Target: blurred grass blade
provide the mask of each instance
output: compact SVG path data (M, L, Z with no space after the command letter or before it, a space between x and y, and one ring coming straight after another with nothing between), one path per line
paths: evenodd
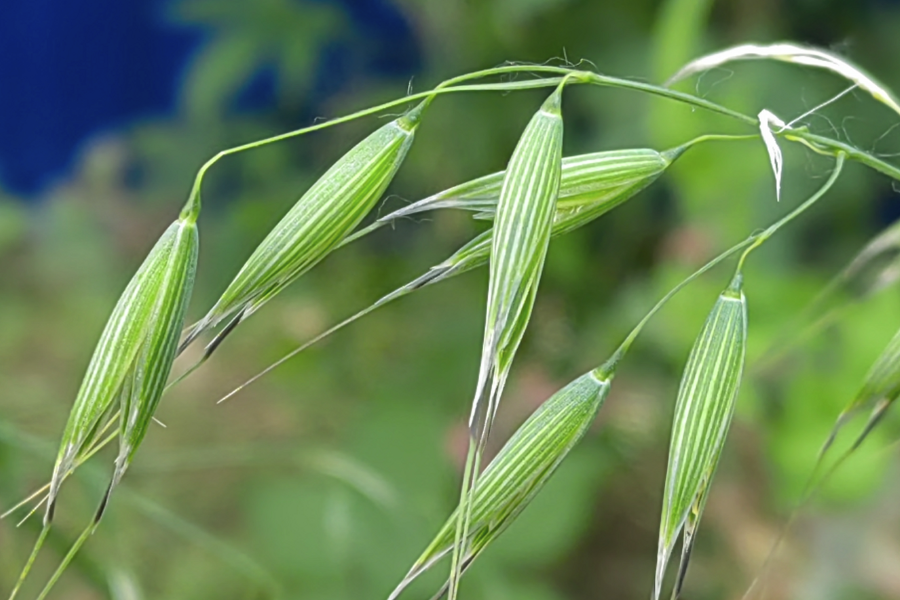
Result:
M463 569L467 568L519 515L527 507L593 422L608 393L612 377L599 369L583 375L570 383L542 404L511 437L480 477L474 489L471 504L472 510L465 555L461 559ZM394 600L416 578L447 555L453 548L459 508L456 509L389 598Z
M660 597L665 570L679 532L685 527L685 548L675 596L686 571L695 532L732 418L745 358L747 321L746 304L742 289L742 277L739 271L729 286L718 298L691 350L679 388L675 411L665 486L654 591L654 600Z
M760 370L780 363L780 359L839 319L844 312L854 305L865 301L886 289L895 285L900 277L900 219L886 228L871 240L864 247L793 320L794 326L775 339L754 366Z
M889 287L895 285L900 278L900 219L881 232L869 242L811 303L804 311L804 320L813 322L812 327L817 329L831 322L847 305L864 301Z
M896 283L900 277L900 219L885 229L869 242L854 258L829 287L831 292L836 287L842 288L855 299L863 300Z
M780 530L762 565L759 572L754 578L743 598L749 598L751 593L764 578L783 540L803 509L807 507L829 480L855 452L881 420L887 411L900 394L900 332L899 330L876 360L866 377L860 390L838 417L819 453L799 501ZM872 407L866 423L851 445L823 472L821 471L829 451L843 426L860 410L868 406Z
M381 127L340 158L299 200L258 246L209 312L188 330L182 349L192 342L198 335L228 319L232 320L214 341L208 345L203 359L207 358L224 338L242 321L329 254L366 215L379 199L399 168L412 144L417 126L427 101L404 116Z
M865 408L871 407L870 415L866 424L850 448L850 452L858 448L887 410L900 394L900 331L898 331L877 358L867 375L859 391L842 411L820 452L819 459L821 461L836 438L840 430L856 413Z
M746 44L724 50L695 59L683 67L666 82L667 86L687 77L737 60L760 59L768 59L825 69L842 76L870 94L874 98L900 115L900 105L891 91L885 86L852 62L835 54L820 49L789 43L777 43L769 45Z
M179 219L167 228L123 292L102 333L71 411L60 445L47 496L44 529L11 595L13 599L27 575L51 525L61 484L68 475L103 443L101 439L112 414L120 412L119 453L111 482L91 525L75 545L48 586L48 590L101 518L110 494L125 472L144 436L157 406L170 372L193 284L199 240L196 223L198 206L190 202Z

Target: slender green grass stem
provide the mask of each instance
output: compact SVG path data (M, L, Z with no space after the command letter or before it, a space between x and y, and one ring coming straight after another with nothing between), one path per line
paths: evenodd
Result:
M582 81L594 85L606 87L613 87L638 91L684 103L732 118L754 127L758 126L758 120L752 117L699 97L644 82L637 81L601 75L596 73L580 71L579 74Z
M468 547L468 533L471 517L471 500L476 482L481 455L481 448L479 442L470 435L460 494L459 510L457 510L456 526L447 591L448 600L456 600L466 551Z
M423 99L430 103L435 96L450 93L485 91L507 91L557 86L565 77L544 78L531 81L469 85L455 85L459 83L468 80L517 72L542 72L545 68L536 69L521 67L503 67L476 72L454 78L443 83L431 90L410 95L317 124L222 150L204 163L198 172L187 202L182 212L182 216L199 214L202 180L209 169L217 162L224 157L272 144L302 135L376 114ZM570 70L554 71L563 75L571 74Z
M764 243L781 228L792 221L815 203L830 190L842 171L845 161L845 154L841 152L837 154L835 166L829 178L823 186L813 195L787 215L758 235L753 244L745 250L738 263L738 270L740 271L749 253Z
M9 597L9 600L14 600L27 577L46 539L50 532L52 525L48 523L44 525L37 539L30 555Z
M94 521L86 528L72 546L64 558L39 595L36 600L44 600L50 592L83 545L94 532L98 523Z

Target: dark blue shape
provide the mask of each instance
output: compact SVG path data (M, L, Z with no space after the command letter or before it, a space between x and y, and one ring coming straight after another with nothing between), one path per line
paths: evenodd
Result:
M0 179L0 183L18 193L33 194L66 171L79 144L93 132L119 126L136 117L167 111L172 108L176 86L185 58L198 43L199 34L173 28L166 23L162 15L163 3L111 0L72 2L64 0L23 0L0 3Z
M38 194L48 183L65 176L80 145L91 134L123 126L137 118L172 112L184 67L209 32L190 30L170 23L164 16L170 0L7 0L0 3L0 185L20 195ZM331 3L345 12L352 31L322 48L314 98L308 98L310 110L357 77L371 78L373 74L406 78L419 69L419 52L412 27L388 0L306 0ZM248 84L237 105L238 110L259 110L272 106L272 73L262 70Z

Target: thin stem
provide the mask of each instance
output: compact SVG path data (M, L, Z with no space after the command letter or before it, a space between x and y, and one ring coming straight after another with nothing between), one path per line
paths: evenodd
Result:
M427 105L438 95L450 92L517 90L553 86L563 80L559 77L539 79L525 82L505 82L490 84L456 85L474 79L522 73L544 73L557 75L578 83L634 90L680 102L726 116L755 127L759 124L757 119L702 98L649 83L608 76L576 69L543 65L507 65L466 74L446 80L430 91L417 93L318 124L223 150L212 157L199 169L187 202L182 212L182 218L196 219L201 207L201 186L203 177L212 165L225 156L252 149L371 115L418 100L425 100ZM823 152L834 156L842 150L848 157L900 181L900 169L845 143L809 133L805 128L792 129L786 128L778 134L792 141L803 143L817 152Z
M644 327L667 302L685 287L714 267L754 242L758 234L754 234L728 249L712 259L678 284L659 300L631 331L613 354L609 361L601 368L594 371L599 376L601 372L606 375L611 374L621 359L627 352Z
M786 130L777 134L788 140L802 143L812 150L822 154L835 157L842 153L848 158L852 159L896 180L900 181L900 167L888 163L851 145L833 139L808 132L803 128L791 130Z
M681 102L690 105L730 117L751 126L758 127L758 119L707 100L685 93L648 83L597 74L592 72L579 72L581 78L586 82L594 85L634 90Z
M711 269L739 251L744 251L740 259L736 270L740 272L744 261L749 253L766 241L782 227L804 212L814 204L831 188L841 172L844 162L844 154L839 154L834 168L831 175L824 185L813 195L783 218L777 221L761 232L754 234L715 257L678 284L659 300L632 330L606 363L594 370L596 376L605 378L612 374L619 362L624 356L649 320L673 297L686 286Z
M739 261L737 271L741 270L745 260L749 253L764 243L782 227L788 224L814 204L829 191L839 176L845 163L845 154L841 152L837 154L835 166L829 178L823 186L814 194L803 203L792 211L787 215L772 225L760 234L752 245L746 249Z
M64 558L39 595L36 600L44 600L62 575L65 570L77 554L80 549L96 529L97 523L95 520L86 528L72 546Z
M475 480L477 476L477 466L480 461L480 452L479 443L469 435L469 442L461 487L460 500L456 516L456 523L448 586L448 600L456 600L459 584L461 577L465 551L468 546L467 538L471 513L468 509L471 505Z
M698 144L710 141L733 141L756 140L761 137L757 132L753 134L706 134L698 136L679 146L666 151L669 152L676 152L679 150L685 150Z
M14 600L28 575L51 529L50 523L44 525L29 557L9 597L9 600Z
M533 81L467 85L451 85L457 82L511 72L535 71L559 73L568 76L572 70L544 67L537 69L521 67L505 67L486 70L457 77L444 82L432 90L413 94L320 123L240 145L220 151L204 163L197 174L187 202L182 212L182 218L199 213L202 181L207 171L217 162L224 157L271 144L375 114L419 100L425 100L428 104L438 95L449 93L484 91L507 91L556 86L563 80L559 77L539 79Z

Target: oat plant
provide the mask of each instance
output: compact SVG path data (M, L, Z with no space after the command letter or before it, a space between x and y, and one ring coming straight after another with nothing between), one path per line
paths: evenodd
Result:
M591 426L611 388L617 369L651 317L708 270L735 258L734 269L718 298L695 298L713 306L687 356L674 407L659 532L655 580L647 582L647 594L656 600L662 595L668 562L681 535L681 558L672 590L677 599L686 579L690 557L745 377L746 343L754 332L746 295L753 298L754 281L745 281L743 266L752 252L813 207L836 182L846 161L855 162L900 182L900 168L868 151L797 125L805 115L787 120L764 108L756 117L670 87L682 79L737 60L765 59L828 70L862 91L900 115L900 107L890 89L857 66L832 53L795 44L740 46L695 59L662 85L607 76L573 66L510 64L452 78L431 89L316 125L224 150L201 166L180 216L162 235L123 292L104 329L73 405L49 484L6 513L44 509L44 526L9 598L16 598L53 524L62 483L110 442L119 443L108 485L95 514L38 596L44 599L72 559L95 530L148 432L164 391L200 367L247 318L334 252L401 218L437 210L459 210L491 226L417 278L314 337L222 398L227 399L306 348L392 301L465 272L487 265L484 327L478 374L470 404L460 398L459 410L469 413L469 445L456 508L390 594L392 600L423 573L448 558L446 583L433 594L456 600L463 573L523 512ZM663 296L604 361L555 393L522 424L483 471L481 461L515 356L528 328L551 241L588 224L637 196L697 145L739 142L767 150L774 174L773 202L781 198L782 146L792 143L835 161L830 177L817 192L766 229L751 234L714 258ZM203 177L220 159L357 119L398 109L402 113L345 152L308 190L298 190L299 199L255 248L211 307L198 309L199 320L184 326L197 263L198 227ZM377 219L370 216L403 164L419 129L428 129L428 115L459 93L504 93L516 102L516 90L548 90L549 94L523 129L504 171L487 174L436 193ZM708 132L671 149L620 149L563 157L564 92L578 86L611 87L660 98L730 119L741 133ZM847 419L862 409L870 410L867 424L847 454L852 453L900 394L900 333L889 344L837 421L821 455ZM887 253L894 270L882 268L873 289L896 281L897 228L877 238L837 280L841 284ZM199 358L169 381L176 356L200 339L205 343ZM671 404L660 398L661 411Z

